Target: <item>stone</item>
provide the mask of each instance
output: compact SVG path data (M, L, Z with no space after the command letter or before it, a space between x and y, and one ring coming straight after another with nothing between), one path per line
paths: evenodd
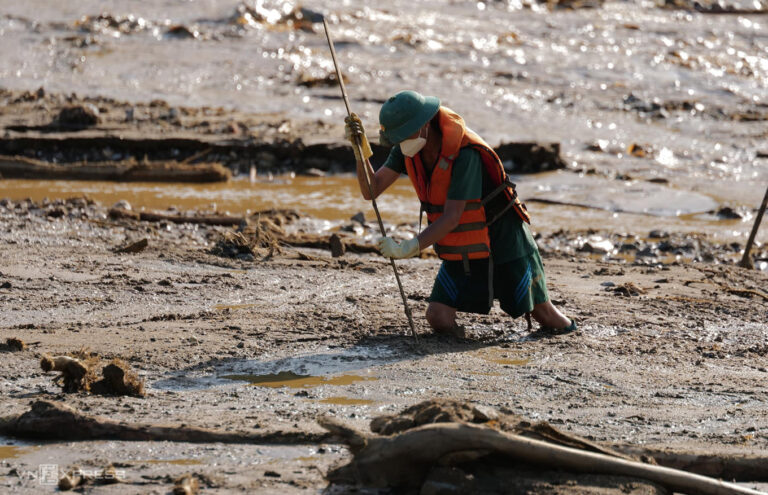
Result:
M344 255L345 251L345 246L343 242L340 237L336 234L332 234L329 239L330 250L332 257L336 258Z
M87 103L82 105L72 106L62 109L52 125L56 126L72 128L84 128L94 126L98 124L100 120L100 113L98 108L94 104Z

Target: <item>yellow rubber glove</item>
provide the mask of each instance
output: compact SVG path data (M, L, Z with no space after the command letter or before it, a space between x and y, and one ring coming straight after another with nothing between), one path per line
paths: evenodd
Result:
M420 247L418 238L409 239L399 243L391 238L387 237L380 237L377 241L377 246L383 256L387 258L401 259L413 257L418 255L420 251Z
M352 144L355 155L358 162L361 162L369 158L373 154L362 123L359 117L354 112L351 115L345 118L345 136ZM363 155L362 159L359 155L359 148L362 148ZM360 147L356 146L359 141Z

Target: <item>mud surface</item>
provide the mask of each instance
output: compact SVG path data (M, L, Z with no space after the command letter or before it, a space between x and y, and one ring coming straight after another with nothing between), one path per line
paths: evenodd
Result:
M578 333L548 338L494 309L489 316L461 316L470 337L460 341L424 334L420 348L412 344L388 262L377 257L348 254L334 260L327 251L287 248L270 258L247 261L212 255L208 252L224 228L107 220L105 207L81 201L59 217L45 215L46 207L18 208L10 201L0 208L1 338L18 337L27 342L28 350L3 354L1 392L7 414L23 412L35 398L59 399L90 414L131 421L182 424L219 428L317 432L316 415L329 412L364 429L372 417L398 411L427 397L447 397L497 407L533 420L546 420L562 429L600 442L712 452L768 453L765 391L768 303L762 297L767 280L765 273L709 263L669 264L590 259L589 254L544 254L552 301L580 322ZM4 439L1 465L4 489L36 494L41 487L30 475L42 464L99 469L110 462L123 471L127 482L99 489L115 493L171 489L172 479L185 472L198 473L204 482L222 492L258 489L291 493L325 487L324 473L349 455L343 446L330 444L282 447L94 442L67 444L31 444ZM64 394L39 367L39 355L73 353L84 346L104 359L122 358L146 381L146 398ZM398 263L419 328L426 333L425 301L439 262L432 258ZM150 245L138 254L115 254L113 249L144 237Z

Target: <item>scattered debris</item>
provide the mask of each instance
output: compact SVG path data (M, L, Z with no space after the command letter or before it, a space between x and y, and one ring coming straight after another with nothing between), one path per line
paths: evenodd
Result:
M253 261L257 254L251 241L244 236L242 232L233 232L229 231L222 234L210 251L211 254L218 256L230 258L239 258L244 260ZM277 241L273 244L277 247Z
M632 282L627 282L623 284L609 289L616 295L627 297L644 295L647 291L644 289L639 287Z
M145 238L138 241L129 244L114 251L117 253L138 253L142 251L148 247L148 239Z

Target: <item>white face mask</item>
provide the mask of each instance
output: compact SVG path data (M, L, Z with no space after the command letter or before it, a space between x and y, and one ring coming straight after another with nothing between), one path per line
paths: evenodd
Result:
M427 142L426 137L420 137L421 132L420 130L418 138L409 139L405 140L400 143L400 148L403 154L408 157L413 157L423 149ZM428 133L428 127L427 129L427 135Z

